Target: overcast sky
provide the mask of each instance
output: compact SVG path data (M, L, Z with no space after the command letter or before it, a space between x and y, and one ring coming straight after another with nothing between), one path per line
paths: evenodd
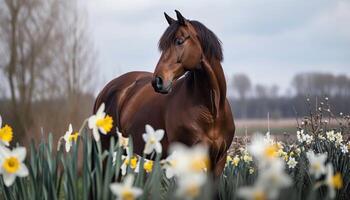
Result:
M288 87L295 73L319 71L350 75L350 1L322 0L310 0L304 1L282 0L233 0L215 1L211 0L199 1L177 0L88 0L87 7L90 23L90 28L98 53L98 62L102 80L101 87L109 80L125 72L137 70L153 71L160 55L157 46L158 41L167 26L163 15L164 11L175 18L174 9L178 9L186 18L200 21L215 33L222 40L224 52L224 60L223 65L225 73L228 78L235 74L245 73L252 79L253 83L260 83L268 85L277 84L282 88L282 94Z

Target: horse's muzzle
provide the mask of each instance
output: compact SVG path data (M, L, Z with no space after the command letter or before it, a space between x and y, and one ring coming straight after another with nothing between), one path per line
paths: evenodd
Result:
M152 85L155 91L156 92L164 94L168 94L171 90L172 84L171 82L167 84L165 84L162 78L158 76L156 76L152 81Z

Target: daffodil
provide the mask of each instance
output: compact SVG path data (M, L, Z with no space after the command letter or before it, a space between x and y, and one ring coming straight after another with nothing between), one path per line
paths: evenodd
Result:
M139 165L138 160L139 159L135 156L132 156L128 155L126 156L122 156L123 164L122 162L121 169L122 175L125 175L127 171L127 168L128 166L132 169L136 171L137 166Z
M334 174L333 169L333 167L331 163L327 164L327 171L326 180L326 184L328 187L328 193L330 198L335 198L336 194L336 191L334 190L338 190L342 188L343 186L343 181L341 173L338 172Z
M193 174L185 176L179 178L178 183L177 195L181 197L181 199L194 199L199 196L199 195L201 192L201 188L205 182L206 180L206 175L202 173L196 173L194 174Z
M300 143L306 142L304 143L308 144L312 144L311 143L313 140L314 139L312 135L310 135L305 133L304 135L304 130L299 130L301 131L297 131L297 138Z
M144 152L145 154L149 154L153 152L154 149L157 153L161 153L162 151L162 146L160 142L162 139L164 135L164 130L160 129L156 130L153 129L153 127L147 124L145 127L146 133L145 133L142 135L143 139L146 143L145 145Z
M264 139L261 135L254 135L251 143L248 147L249 152L259 160L261 164L264 164L268 162L276 159L278 155L278 149L277 145L269 142L265 140Z
M344 153L348 153L348 147L346 145L342 144L341 146L340 144L340 148L342 152L342 153L346 154Z
M0 146L0 174L2 174L3 179L6 186L11 186L15 180L16 177L24 177L28 175L28 170L24 163L23 162L26 156L26 149L23 147L18 147L12 150L5 148L7 147Z
M76 142L78 138L79 134L78 132L77 132L73 134L73 129L71 124L69 124L69 127L67 131L63 137L63 138L65 141L65 146L66 152L69 152L71 147L74 141L75 142Z
M323 174L326 172L326 168L324 164L327 158L327 155L325 154L316 154L312 151L308 151L306 154L310 164L309 170L310 174L314 175L317 180L322 174Z
M279 192L281 188L289 187L292 183L292 179L285 173L284 168L284 162L278 159L273 161L272 161L268 167L269 168L261 169L261 173L259 173L259 178L258 176L257 184L265 185L269 195L268 195L270 199L274 199L278 197Z
M247 153L246 152L243 156L243 158L244 162L248 163L253 161L252 157Z
M151 160L149 160L144 163L144 168L147 173L150 173L152 171L153 167L153 161Z
M336 139L336 135L334 134L334 130L332 130L327 132L326 131L326 136L329 141L334 142Z
M199 144L196 145L191 147L191 148L179 143L174 143L170 148L170 153L175 152L177 153L173 155L172 162L175 163L172 168L177 172L174 174L193 173L198 173L203 172L209 168L209 164L208 149L206 146Z
M228 163L232 162L233 159L229 154L226 158L226 163Z
M233 159L233 161L232 162L235 167L237 167L240 161L240 158L236 155Z
M337 146L342 145L343 139L341 132L337 132L334 136L335 136L335 143Z
M117 196L116 200L133 200L137 198L142 195L143 192L141 188L135 187L133 187L134 177L134 176L130 174L126 176L123 183L112 183L110 186L110 188L112 192L115 196Z
M173 177L179 174L177 174L179 170L177 170L178 165L176 164L178 163L177 160L179 157L177 155L176 151L174 151L163 161L162 162L163 166L165 169L166 177L169 179Z
M109 131L110 132L113 126L113 121L112 117L111 117L105 113L104 108L105 110L105 105L106 104L102 103L96 113L96 114L91 116L88 120L88 125L90 129L92 129L93 134L95 141L99 141L100 139L99 130L102 134L106 135Z
M289 157L289 159L287 163L288 167L293 169L294 168L295 168L298 162L296 161L294 157Z
M12 127L8 126L10 125L4 125L6 126L2 127L2 119L0 115L0 145L3 144L1 145L9 146L9 143L12 141L13 137L13 132Z
M125 137L123 137L122 133L117 130L118 140L118 142L119 146L125 149L129 148L128 147L129 142L129 138Z
M268 199L268 195L265 190L265 188L261 185L257 184L253 184L255 185L249 187L245 187L239 188L238 192L238 196L243 199L248 200L266 200Z

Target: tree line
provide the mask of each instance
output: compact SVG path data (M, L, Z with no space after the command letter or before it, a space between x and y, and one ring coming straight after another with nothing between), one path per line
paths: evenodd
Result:
M345 75L337 75L326 73L301 73L294 76L291 82L291 91L287 94L280 94L278 85L266 86L259 84L253 86L249 77L244 74L238 74L234 76L231 84L231 88L234 92L234 96L230 98L232 108L236 117L239 118L266 118L268 112L272 117L281 118L299 117L305 115L308 110L308 104L307 99L313 102L312 105L315 106L319 103L327 96L335 114L341 113L350 113L350 108L349 104L350 100L350 78Z

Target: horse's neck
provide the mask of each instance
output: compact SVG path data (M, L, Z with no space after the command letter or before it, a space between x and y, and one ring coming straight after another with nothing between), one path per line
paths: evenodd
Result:
M191 80L189 83L191 88L193 89L192 94L195 95L205 101L208 102L208 105L212 106L212 97L215 87L218 87L218 94L215 95L219 95L220 106L224 105L226 98L226 82L222 67L220 61L212 61L211 60L210 65L211 66L209 70L202 66L197 70L193 71L191 75Z

